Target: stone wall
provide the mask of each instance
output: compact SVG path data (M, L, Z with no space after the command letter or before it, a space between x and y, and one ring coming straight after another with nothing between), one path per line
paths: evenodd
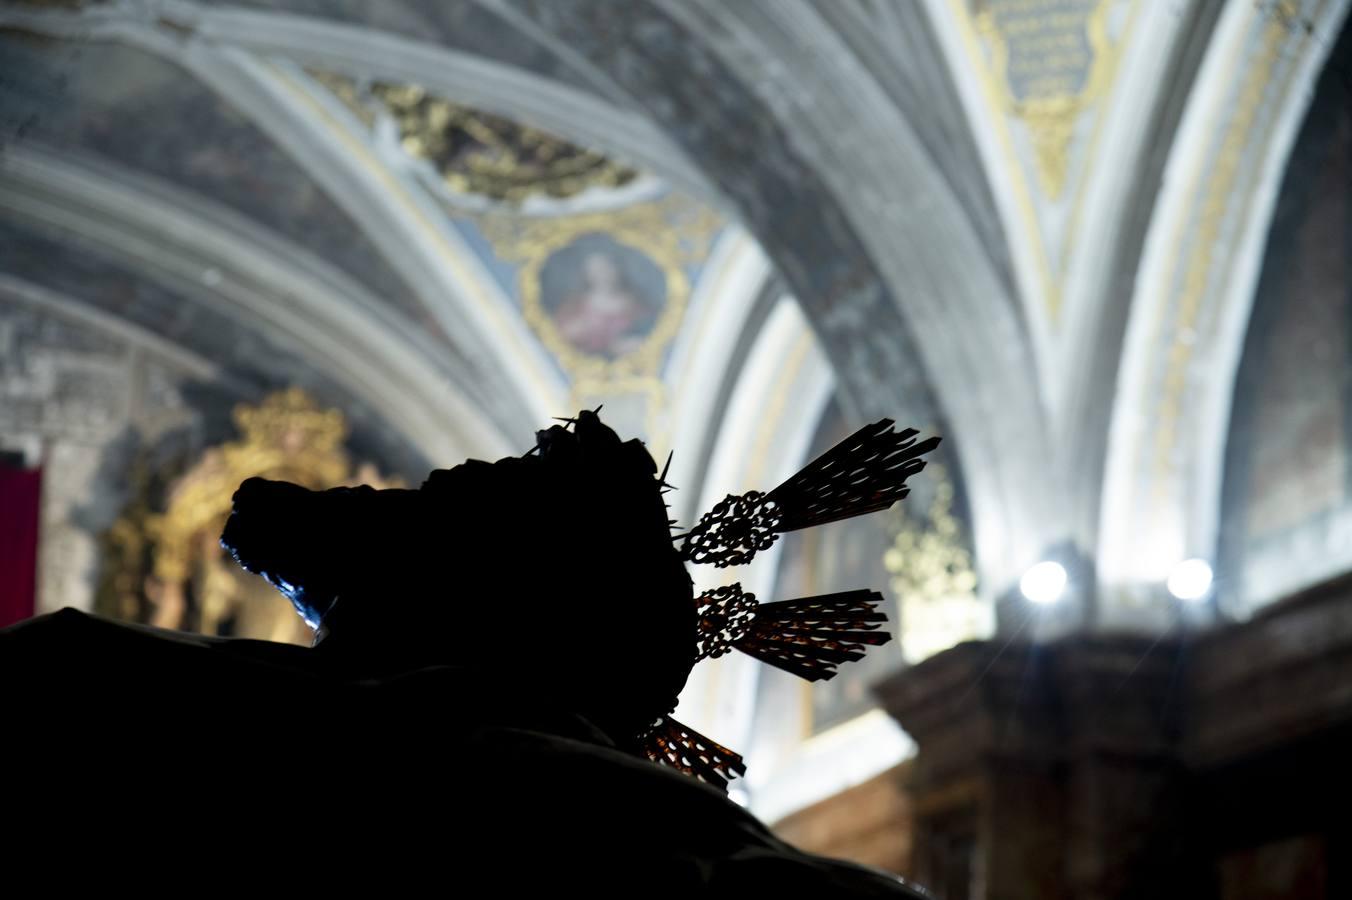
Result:
M1333 899L1352 887L1352 845L1345 822L1348 792L1341 788L1352 749L1352 579L1343 578L1282 601L1247 623L1196 635L1174 633L1158 640L1128 636L1075 636L1044 645L975 642L958 646L891 678L879 688L886 707L919 744L910 782L912 875L942 897L1011 900L1151 897L1232 900L1274 896Z
M882 774L795 813L774 824L773 829L781 837L798 847L813 853L846 859L906 876L912 872L911 847L912 807L905 785L911 768L908 763L903 763Z

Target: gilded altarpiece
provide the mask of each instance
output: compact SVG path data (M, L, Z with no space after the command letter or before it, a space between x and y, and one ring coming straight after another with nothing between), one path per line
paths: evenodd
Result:
M348 427L340 410L323 408L298 387L270 395L257 405L239 404L232 415L240 437L206 450L178 471L152 470L142 459L133 467L133 496L123 513L102 537L102 574L96 598L97 611L121 619L200 633L309 644L313 634L279 593L262 579L241 570L218 543L231 509L232 495L242 481L254 476L289 481L314 490L361 483L381 487L396 486L369 464L356 465L343 447Z

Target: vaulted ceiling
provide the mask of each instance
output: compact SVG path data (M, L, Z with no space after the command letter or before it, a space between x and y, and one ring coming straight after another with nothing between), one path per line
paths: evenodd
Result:
M1079 625L1148 627L1170 621L1161 577L1184 556L1216 557L1229 409L1278 187L1310 97L1347 14L1346 0L1217 3L1206 0L764 0L502 0L233 3L16 3L1 8L0 298L117 332L242 395L297 382L352 411L357 428L401 470L523 451L535 427L581 403L605 402L661 454L675 444L682 519L725 491L768 486L800 465L831 397L851 424L886 416L940 429L963 495L983 600L1000 604L1002 629L1024 627L1012 590L1021 571L1051 552L1078 564L1097 588L1034 623L1044 634ZM635 285L649 266L663 272L668 292L625 353L575 343L551 301L533 289L553 253L595 233L615 242Z

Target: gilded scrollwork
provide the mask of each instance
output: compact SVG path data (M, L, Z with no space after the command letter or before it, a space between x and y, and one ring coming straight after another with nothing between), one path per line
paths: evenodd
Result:
M890 587L900 606L902 654L913 664L962 641L987 637L993 615L988 605L977 598L977 578L960 520L954 512L955 488L943 465L931 462L925 476L935 484L933 498L927 510L917 514L903 503L896 507L892 543L885 553L883 563L890 576Z
M401 147L411 156L429 163L452 191L515 205L535 196L559 199L576 196L593 188L619 188L636 180L639 172L596 151L584 148L537 128L450 101L417 84L376 81L365 83L335 73L311 70L310 75L323 85L365 125L371 128L380 116L388 117L397 130Z

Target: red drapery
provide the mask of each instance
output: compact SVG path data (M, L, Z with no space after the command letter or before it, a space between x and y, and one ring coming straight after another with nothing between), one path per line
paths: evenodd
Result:
M32 616L35 610L41 469L16 469L0 464L0 628Z

